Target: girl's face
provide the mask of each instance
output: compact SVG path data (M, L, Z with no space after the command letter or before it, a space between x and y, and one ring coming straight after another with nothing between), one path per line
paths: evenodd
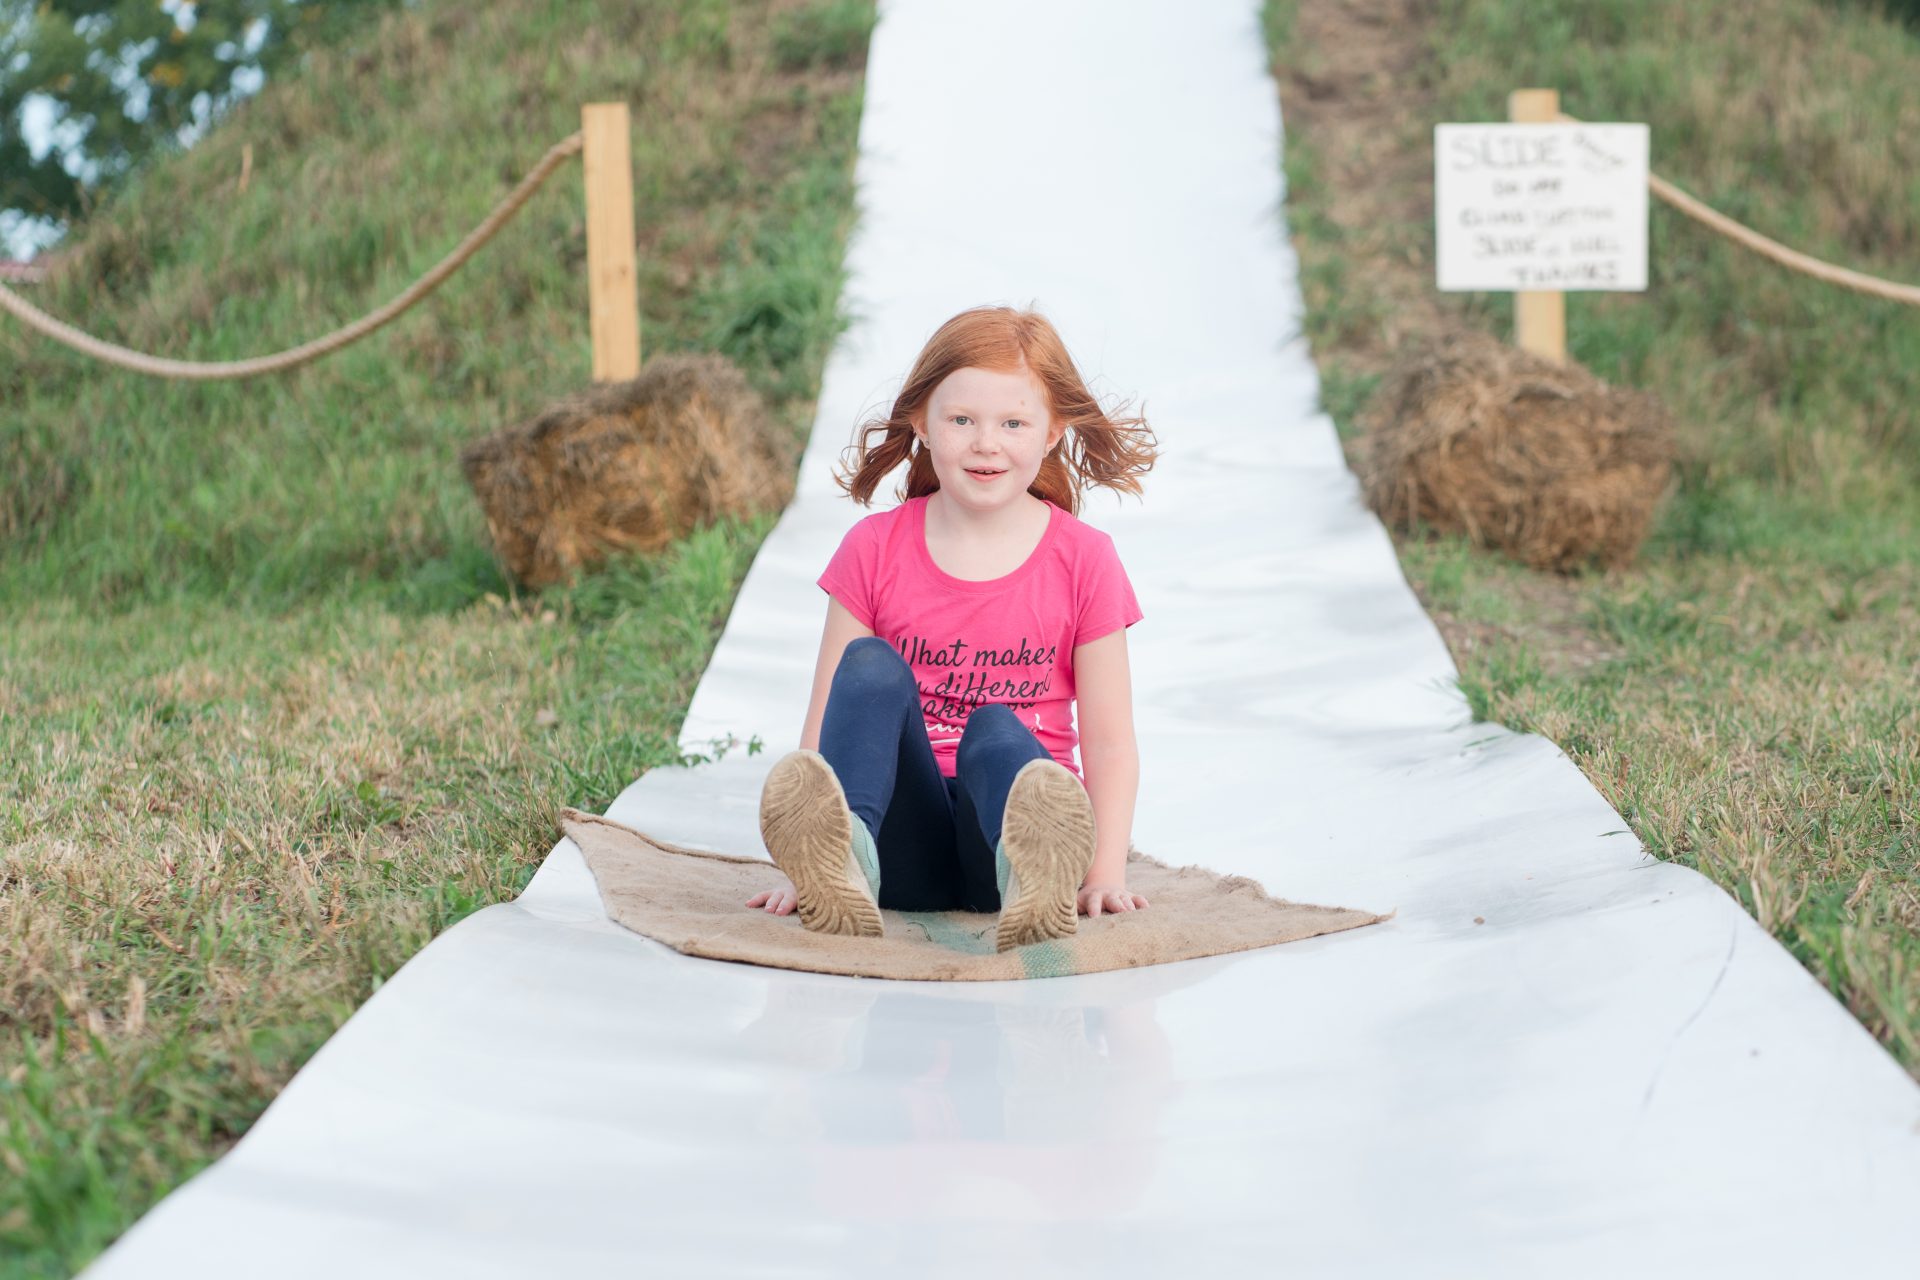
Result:
M984 513L1023 502L1046 454L1057 445L1066 428L1053 422L1045 387L1024 363L1014 371L995 371L970 366L954 371L936 386L914 431L928 451L942 493L969 510Z

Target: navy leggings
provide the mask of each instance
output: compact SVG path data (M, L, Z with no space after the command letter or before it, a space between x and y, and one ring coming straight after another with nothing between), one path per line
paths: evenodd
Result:
M846 648L835 671L821 727L819 752L833 768L853 812L875 834L881 872L880 906L908 911L957 910L992 912L1000 908L995 856L1006 800L1015 776L1027 762L1051 756L1007 706L985 703L969 713L957 751L957 777L945 779L939 771L923 719L920 695L911 668L892 646L877 636L855 638Z

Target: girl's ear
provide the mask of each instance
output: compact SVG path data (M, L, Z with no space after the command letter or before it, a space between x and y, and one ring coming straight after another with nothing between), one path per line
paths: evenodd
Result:
M1067 428L1067 424L1056 419L1050 424L1046 453L1050 454L1059 447L1064 438Z

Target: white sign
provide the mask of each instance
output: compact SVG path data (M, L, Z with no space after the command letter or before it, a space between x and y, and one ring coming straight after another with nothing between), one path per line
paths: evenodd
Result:
M1437 287L1443 291L1488 290L1642 290L1646 288L1649 131L1645 124L1441 124L1434 126Z

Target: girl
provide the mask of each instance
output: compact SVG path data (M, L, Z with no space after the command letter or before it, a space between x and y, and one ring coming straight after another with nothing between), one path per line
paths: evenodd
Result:
M761 794L760 825L771 857L790 882L745 904L784 916L797 906L805 928L879 937L880 909L999 911L999 950L1074 933L1078 916L1143 909L1148 901L1125 887L1125 866L1138 779L1125 629L1143 616L1110 537L1076 519L1081 489L1089 483L1138 494L1158 443L1142 417L1111 417L1092 397L1053 326L1036 312L994 307L968 310L942 324L922 350L888 416L865 423L837 483L864 506L885 475L908 463L902 504L864 518L848 532L818 582L830 598L801 745L771 769ZM1085 769L1084 785L1072 759L1076 740Z

